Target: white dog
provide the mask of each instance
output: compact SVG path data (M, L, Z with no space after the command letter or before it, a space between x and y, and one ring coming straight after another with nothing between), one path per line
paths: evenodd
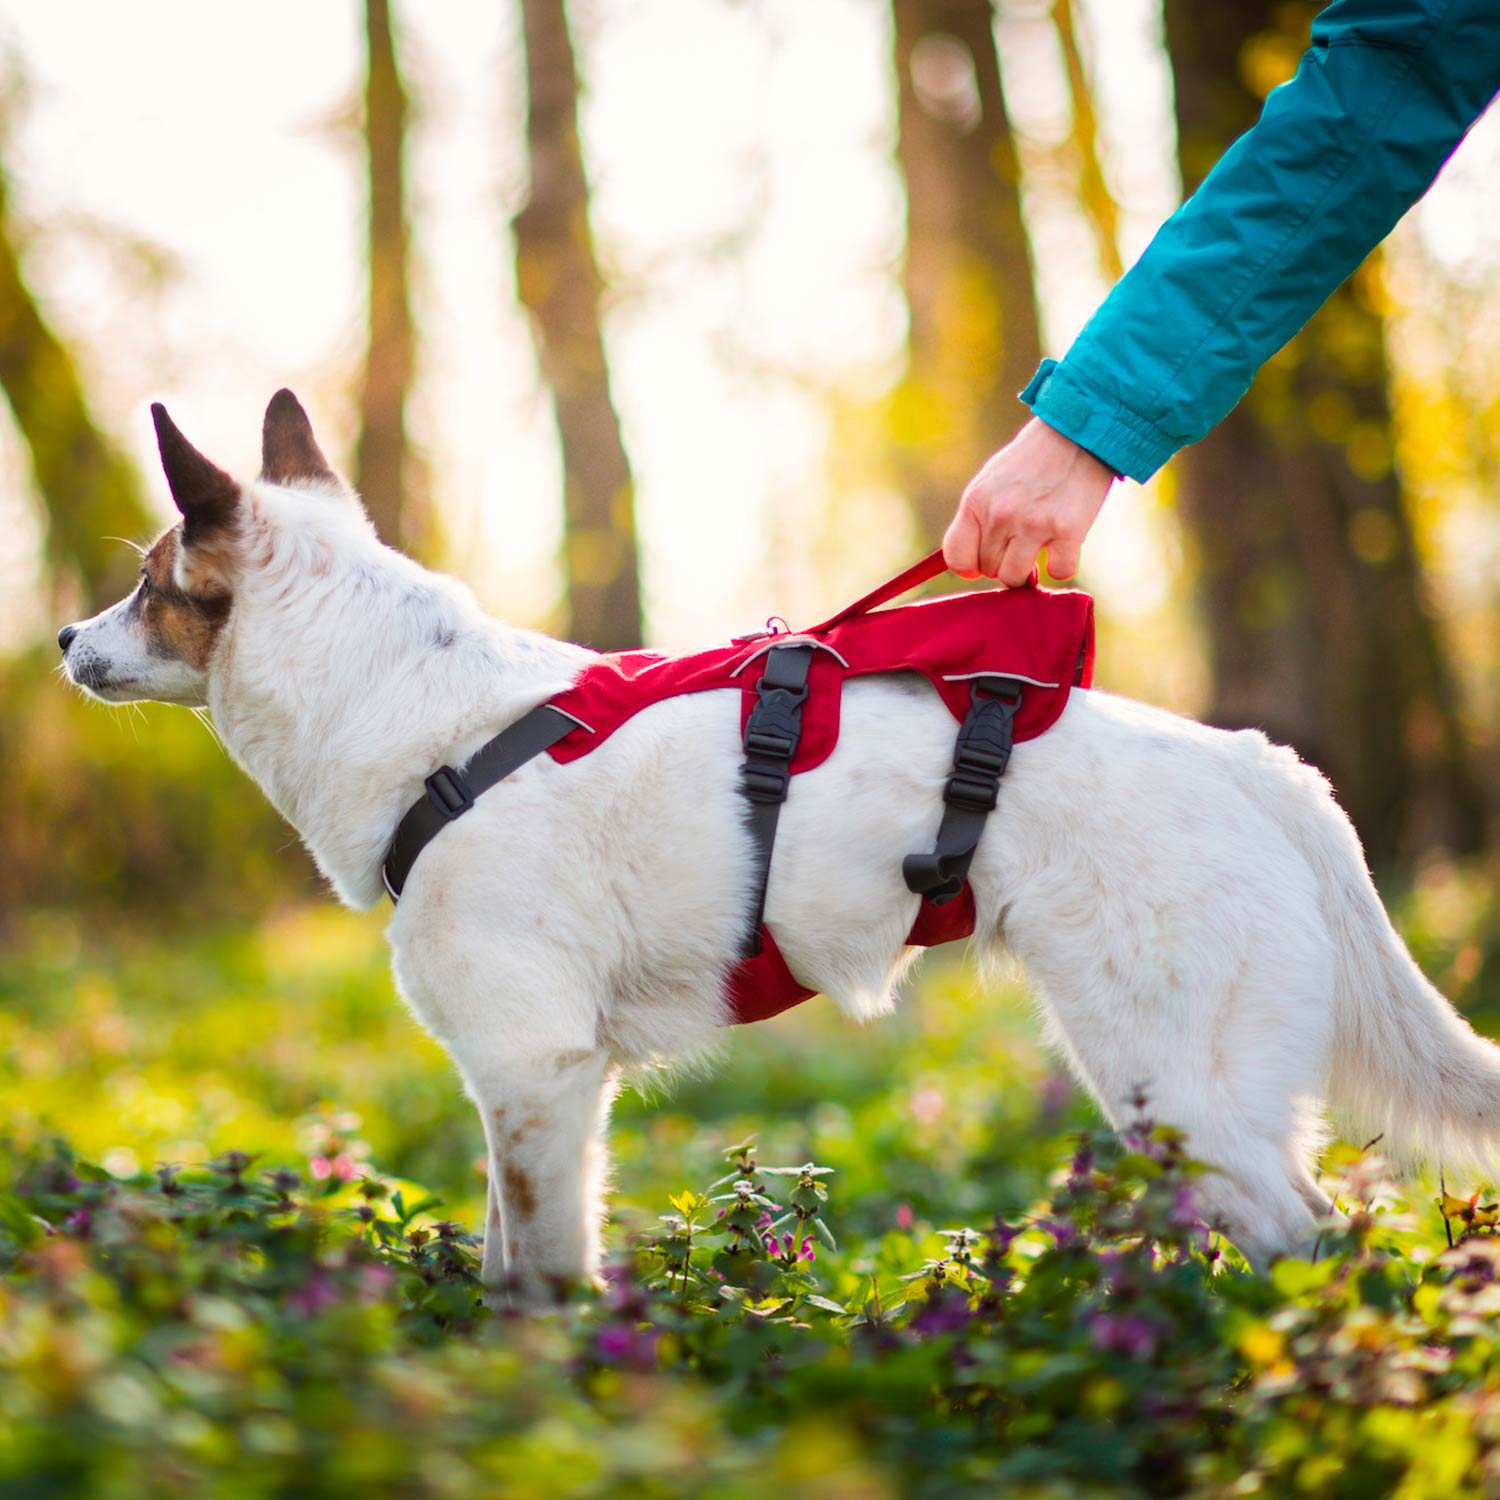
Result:
M1056 727L1017 748L972 867L980 955L1011 951L1041 992L1051 1037L1113 1123L1138 1088L1215 1171L1203 1180L1200 1206L1258 1263L1295 1245L1331 1206L1312 1175L1326 1097L1369 1132L1422 1151L1490 1160L1500 1139L1500 1050L1478 1037L1418 971L1379 903L1354 832L1319 774L1256 732L1225 733L1095 691L1075 691ZM741 800L738 692L675 697L639 714L592 753L568 766L539 755L482 798L418 860L388 930L398 986L450 1052L483 1120L490 1169L483 1279L531 1304L598 1270L606 1118L621 1068L703 1048L725 1020L724 984L744 932L753 860ZM155 407L164 467L183 520L151 547L134 594L59 636L70 679L100 699L207 705L228 749L298 831L343 901L363 909L382 897L381 862L396 825L436 766L459 765L504 726L566 688L593 654L487 617L464 587L380 545L355 494L326 465L301 406L283 390L266 411L262 475L243 486L202 457ZM846 683L837 752L800 778L781 818L765 916L793 973L860 1021L890 1010L918 900L901 881L902 856L931 844L954 742L953 715L911 678L865 677Z

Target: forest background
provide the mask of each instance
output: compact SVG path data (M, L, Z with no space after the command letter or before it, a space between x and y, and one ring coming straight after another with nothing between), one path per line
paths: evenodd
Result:
M604 0L430 5L92 6L15 6L0 38L0 785L0 1131L26 1150L55 1133L122 1182L160 1161L200 1165L235 1147L308 1163L336 1138L475 1218L479 1140L440 1054L403 1014L382 969L380 918L333 911L295 840L189 714L86 706L57 680L54 633L130 587L136 541L171 519L146 409L162 399L202 450L237 473L253 470L263 402L281 384L295 388L386 539L467 579L496 614L604 647L706 645L766 618L816 619L936 544L966 478L1024 419L1016 393L1044 353L1059 355L1105 290L1297 63L1318 5L1262 0ZM1500 726L1499 118L1472 131L1429 197L1263 374L1236 413L1147 487L1118 485L1085 551L1082 581L1100 600L1099 685L1230 726L1257 724L1327 769L1429 974L1482 1026L1500 1019L1496 776ZM940 959L923 969L901 1019L850 1049L820 1006L733 1040L725 1072L621 1112L622 1238L667 1187L707 1177L717 1147L759 1129L765 1153L835 1161L864 1226L928 1224L1034 1200L1059 1160L1056 1135L1091 1119L1043 1058L1015 987L978 991Z

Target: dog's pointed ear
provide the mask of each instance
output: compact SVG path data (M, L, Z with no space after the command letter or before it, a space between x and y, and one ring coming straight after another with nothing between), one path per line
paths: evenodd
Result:
M181 433L161 403L154 403L151 408L162 464L174 502L184 518L184 537L189 541L227 526L233 518L240 503L240 486L233 478L201 454Z
M269 483L290 485L313 483L329 484L342 488L342 482L326 460L315 439L309 418L294 394L284 387L272 397L265 414L263 429L261 478Z

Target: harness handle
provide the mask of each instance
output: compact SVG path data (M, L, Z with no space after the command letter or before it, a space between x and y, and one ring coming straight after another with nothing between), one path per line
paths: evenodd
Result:
M908 591L941 575L946 569L943 552L938 549L818 625L812 627L804 634L819 634L854 617L868 612L892 601ZM1039 569L1034 564L1023 587L1039 588Z

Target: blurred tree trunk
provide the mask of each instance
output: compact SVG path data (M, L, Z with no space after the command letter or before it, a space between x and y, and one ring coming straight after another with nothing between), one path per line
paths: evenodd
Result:
M935 543L951 517L964 486L986 456L1011 436L1027 415L1016 397L1040 361L1040 344L1029 250L1021 209L1018 161L1005 106L994 36L992 0L892 0L899 131L897 155L908 198L905 286L910 318L908 375L896 394L893 427L898 460L925 539Z
M1098 134L1091 87L1080 45L1077 0L1054 0L1052 14L1063 58L1074 119L1069 144L1075 158L1082 207L1094 231L1101 271L1111 285L1124 273L1119 248L1119 210L1105 180L1098 152Z
M0 171L0 383L31 458L37 489L44 507L46 560L55 583L66 586L77 581L90 613L118 600L133 587L139 562L133 551L110 538L144 538L153 527L136 469L93 422L78 373L70 353L47 322L25 283L19 259L6 179Z
M542 373L553 394L564 468L565 559L570 638L603 651L640 645L641 619L632 478L611 396L600 317L603 288L588 217L588 192L577 128L578 81L563 0L521 0L528 87L527 139L530 163L530 195L515 219L517 291L531 318Z
M408 271L410 232L405 203L405 136L409 106L394 47L389 0L366 0L367 67L364 106L364 131L368 170L368 343L359 396L360 427L356 450L355 481L380 537L390 545L420 552L425 537L409 491L410 458L406 427L406 403L413 375L414 337L409 300Z
M1482 799L1468 766L1452 678L1433 619L1424 605L1421 572L1392 454L1387 360L1375 262L1332 297L1287 350L1267 364L1245 400L1218 428L1179 459L1182 516L1199 554L1201 601L1209 629L1214 685L1211 719L1225 726L1260 726L1328 773L1378 869L1432 846L1471 850L1482 840ZM1273 31L1293 14L1274 0L1223 0L1209 8L1188 0L1165 0L1166 37L1175 75L1177 121L1185 191L1190 193L1233 139L1256 120L1263 100L1245 82L1251 41L1294 59L1306 37ZM1304 24L1316 7L1303 7L1294 19Z

